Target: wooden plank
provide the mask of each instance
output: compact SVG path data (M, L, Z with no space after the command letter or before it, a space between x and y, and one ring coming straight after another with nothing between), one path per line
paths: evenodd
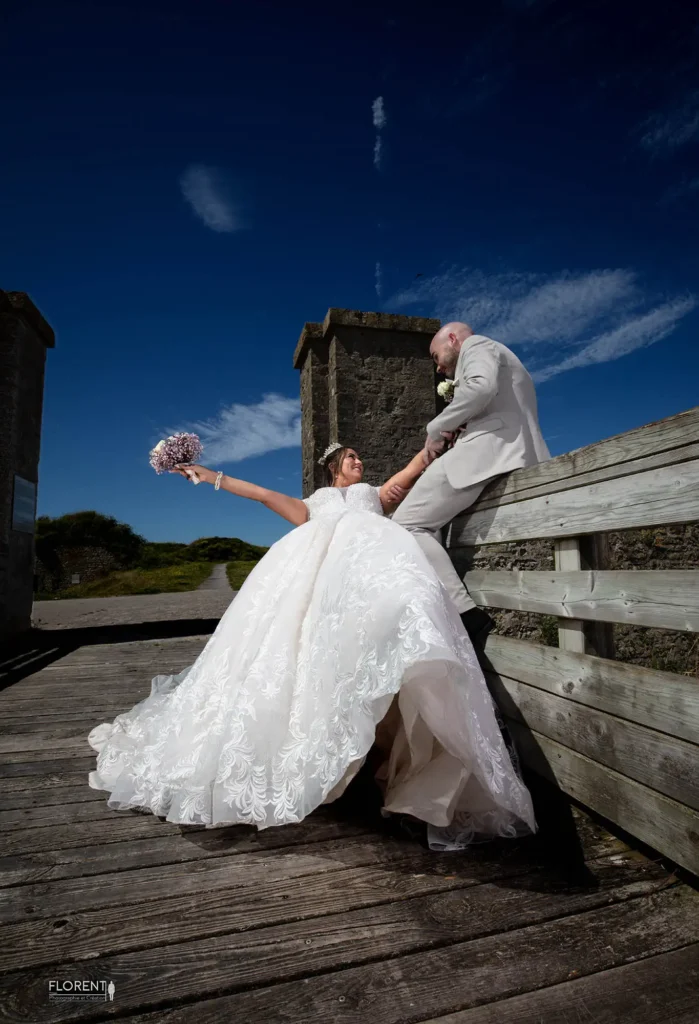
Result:
M43 740L46 745L55 740L70 738L75 739L83 736L84 722L72 722L64 723L58 722L39 724L31 722L23 722L3 723L0 727L0 746L14 736L19 739L30 738ZM91 715L86 720L91 721Z
M519 996L430 1020L422 1024L558 1024L685 1024L696 1024L699 987L699 945L693 944L683 948L603 971Z
M316 876L311 884L308 877L277 878L272 864L268 876L272 884L238 886L233 897L228 887L160 897L141 905L140 911L126 914L120 905L72 913L54 918L9 923L2 926L3 945L0 949L0 972L85 958L218 934L246 931L273 924L347 914L353 910L476 886L487 880L526 875L527 867L483 859L475 870L460 857L446 854L436 858L431 851L416 851L411 865L358 867Z
M34 795L47 795L54 792L59 793L63 790L70 788L76 791L78 787L83 788L87 786L87 772L64 771L40 776L27 776L4 779L2 783L2 793L4 798L8 799L14 796L30 797ZM97 794L103 798L105 794Z
M550 461L530 468L515 471L499 480L485 490L482 497L472 507L478 511L549 494L564 489L597 484L612 479L617 479L690 461L699 457L699 444L693 443L668 451L620 463L612 463L604 468L567 476L561 476L538 483L532 482L536 477L547 476L546 472L529 476L531 471L551 467ZM558 458L565 459L565 455Z
M60 752L72 750L84 754L91 749L87 740L87 734L81 725L78 731L67 726L61 727L49 728L41 732L0 735L0 760L11 760L11 755L21 755L32 752L48 753L54 756Z
M510 727L523 760L529 767L558 784L561 790L693 873L699 875L699 813L636 782L514 721L509 721Z
M383 960L454 942L468 942L497 930L512 931L610 904L617 904L659 890L669 882L652 879L638 862L624 869L610 864L595 865L599 889L551 891L548 875L528 875L517 888L490 883L435 896L431 895L318 919L278 925L239 934L233 944L228 934L178 943L176 947L163 946L99 958L98 962L73 961L61 966L61 977L97 977L114 979L120 1014L131 1013L167 1002L200 1000L228 991L276 984L309 974L311 956L313 974L370 963L380 951ZM54 976L52 967L18 972L3 979L6 1014L9 1019L69 1022L95 1016L96 1004L53 1005L46 1002L47 981ZM267 1018L257 1016L245 1019L259 1021Z
M31 787L27 791L9 790L5 784L0 791L0 812L9 812L24 814L26 810L54 805L65 806L80 803L97 802L106 803L106 794L89 788L85 774L75 786Z
M528 468L516 471L489 486L473 508L479 510L579 485L585 486L606 480L675 464L697 457L697 443L699 439L699 406L685 412L573 451Z
M60 716L41 721L24 718L5 721L0 725L0 745L8 736L21 737L35 737L43 739L49 745L54 737L58 739L86 737L94 725L106 720L91 713L83 715L71 717L67 719ZM115 711L110 714L109 720L113 721L121 711Z
M699 570L675 570L573 571L474 571L466 575L465 582L472 597L479 605L533 612L578 620L595 620L695 632L699 632Z
M545 537L554 539L598 532L691 522L699 518L699 459L683 464L589 486L566 490L553 494L495 508L472 512L454 521L451 532L453 548Z
M107 721L112 721L120 714L132 708L135 701L131 703L128 699L108 706L92 707L80 707L79 703L69 710L57 710L52 714L32 714L28 709L8 711L0 708L0 715L4 724L3 731L10 732L13 725L21 726L33 724L39 732L44 725L48 726L68 724L72 722L81 723L89 723L88 730L96 723Z
M92 756L83 756L56 758L55 752L51 751L33 752L31 754L7 755L4 761L0 759L0 779L13 778L19 778L27 776L43 776L58 772L70 771L74 772L80 770L86 773L94 769L96 756L93 751Z
M107 806L108 793L102 793L102 800L86 801L32 806L18 809L0 810L0 832L5 836L20 830L55 828L55 826L72 825L80 823L111 820L115 814L130 813L116 811Z
M143 639L128 641L92 643L88 640L94 631L88 627L75 630L67 629L41 630L41 635L47 648L60 651L62 644L65 652L62 656L63 663L77 665L105 665L129 662L136 663L156 662L164 657L185 655L189 651L201 651L210 638L211 634L199 634L183 637L152 639ZM42 650L40 644L34 650Z
M5 856L12 856L71 848L83 844L95 844L98 840L102 844L114 843L127 839L179 833L181 826L161 820L150 814L142 814L126 811L120 812L112 811L113 819L54 826L50 828L30 828L9 832L1 838L0 852Z
M181 849L186 845L169 838L158 846L159 859L138 865L146 841L140 841L140 849L130 851L130 860L125 866L120 855L126 850L112 848L110 859L100 858L103 869L93 881L78 871L62 879L54 877L48 885L45 871L37 884L22 884L0 891L0 918L3 922L59 916L76 911L146 902L163 896L182 895L225 887L230 892L242 885L267 884L272 869L275 886L279 879L372 865L404 865L406 871L436 870L475 882L491 878L496 865L501 876L510 878L547 868L546 854L536 842L493 844L472 854L467 869L459 853L435 863L435 857L410 840L353 829L346 825L343 831L323 827L322 819L313 826L303 829L263 831L266 843L251 843L249 830L236 839L229 836L227 841L212 842L213 830L206 830L206 855L197 856L201 834L197 832L194 852ZM638 856L622 847L615 838L585 818L579 832L586 860L604 864L627 865ZM80 858L92 870L95 859ZM276 851L270 861L270 848ZM646 875L650 864L644 861Z
M682 676L560 650L515 639L491 634L486 646L487 666L490 671L530 684L562 697L566 697L585 705L693 742L699 739L699 682Z
M569 699L503 676L490 676L489 682L499 707L506 716L523 723L531 729L661 793L699 811L699 746L590 708Z
M609 569L610 561L609 534L605 533L597 533L578 538L581 557L581 569L589 571L604 571ZM615 658L615 650L614 627L609 624L597 620L584 622L584 630L586 641L586 649L585 653L611 659Z
M271 883L276 888L282 880L313 876L314 884L318 876L353 868L368 867L394 868L403 864L415 872L433 866L422 848L413 843L398 843L385 836L360 835L339 844L335 840L294 846L291 850L277 849L272 866L267 849L237 855L181 862L102 874L91 879L78 878L6 888L0 892L0 923L26 922L111 907L124 908L175 896L179 898L225 890L233 901L247 898L247 891ZM532 869L526 858L512 866L508 860L508 871L522 873ZM471 868L471 881L478 881L478 869ZM459 866L453 856L448 860L451 868ZM489 865L485 870L488 876L491 872Z
M0 705L0 713L16 711L25 711L32 705L43 712L49 713L55 708L58 714L62 708L69 709L74 706L83 707L101 703L100 690L103 681L93 680L89 687L81 688L72 684L54 688L48 687L36 688L31 691L23 691L20 697L19 687L23 684L17 684L17 697L12 696ZM151 688L150 678L145 678L135 683L126 683L119 681L112 685L105 684L108 695L106 704L118 704L119 709L130 707L150 694Z
M257 850L271 851L303 843L322 842L328 840L346 840L367 832L366 825L347 821L339 822L317 812L299 824L257 832L244 826L210 830L199 827L184 827L159 834L153 830L132 838L102 842L99 834L85 837L83 845L40 850L32 849L0 858L0 886L14 886L37 882L45 883L64 878L82 878L115 871L129 871L150 866L178 863L215 857L230 856ZM609 853L620 853L607 844Z
M586 652L587 648L584 625L581 621L573 619L566 621L561 617L558 624L558 640L560 649L582 653ZM564 538L555 542L554 550L555 560L555 569L561 572L570 571L580 572L581 567L581 559L580 544L578 538Z
M290 1021L319 1024L342 1020L343 1024L366 1024L367 1019L382 1024L400 1024L437 1016L563 982L575 971L582 977L635 960L680 948L698 940L699 919L697 896L687 887L678 887L656 895L499 934L314 976L311 984L304 978L167 1008L167 1024L227 1024L231 1021L263 1021L267 1024L286 1024ZM131 1015L129 1024L152 1024L163 1019L162 1010ZM371 935L360 931L353 936L356 942L371 941L375 957L378 945ZM316 921L309 935L313 949Z

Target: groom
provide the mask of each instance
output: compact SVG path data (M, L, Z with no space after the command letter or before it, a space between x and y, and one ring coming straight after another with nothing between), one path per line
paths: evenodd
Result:
M488 482L497 476L551 458L538 422L536 394L531 377L515 354L505 346L485 336L477 335L465 323L453 322L444 326L432 339L430 351L438 372L455 380L454 397L448 407L427 425L427 436L423 454L427 469L394 514L392 519L413 533L454 602L473 644L481 648L494 622L487 613L476 606L441 543L441 530L453 518L473 505ZM453 440L453 446L447 450L447 443Z

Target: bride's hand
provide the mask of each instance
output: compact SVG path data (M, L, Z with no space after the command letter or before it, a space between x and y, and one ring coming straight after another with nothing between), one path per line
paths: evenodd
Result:
M186 479L190 479L190 473L194 471L201 482L214 483L217 473L207 468L197 464L180 465L169 471L181 475Z
M397 484L392 484L387 488L386 495L387 500L389 501L391 505L399 505L407 496L410 490L402 487Z

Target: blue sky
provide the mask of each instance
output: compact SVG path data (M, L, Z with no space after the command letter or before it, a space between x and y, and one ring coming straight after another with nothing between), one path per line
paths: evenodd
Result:
M58 344L48 357L38 512L53 515L89 507L116 516L153 540L188 540L217 533L268 544L287 531L287 525L259 506L151 472L147 450L167 431L205 423L209 461L245 478L299 495L298 376L290 361L301 327L334 306L456 317L513 346L537 376L542 426L555 455L697 404L699 149L698 17L689 5L542 0L493 0L488 4L374 4L337 11L327 4L122 3L26 2L3 14L0 66L4 150L0 168L0 288L27 291L56 330Z

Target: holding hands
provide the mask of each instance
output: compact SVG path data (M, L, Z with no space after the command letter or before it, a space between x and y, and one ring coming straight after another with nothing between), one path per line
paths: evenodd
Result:
M425 466L428 466L452 446L458 437L461 431L442 431L441 436L444 440L440 441L436 441L428 436L423 451L423 459Z

